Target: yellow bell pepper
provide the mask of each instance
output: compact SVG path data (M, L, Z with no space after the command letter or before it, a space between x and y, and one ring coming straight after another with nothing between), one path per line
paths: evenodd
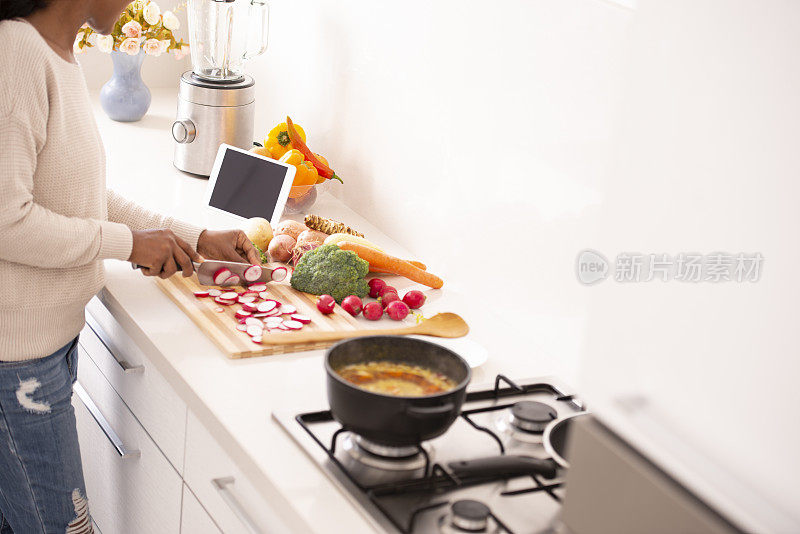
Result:
M316 184L319 176L315 167L309 162L304 160L303 154L298 149L290 149L278 160L284 163L295 166L296 171L292 186L289 195L290 198L299 198L309 192L312 187Z
M270 152L272 159L279 159L288 151L294 148L289 137L287 124L285 122L279 124L272 129L264 141L264 147ZM295 124L295 129L304 143L306 139L306 134L300 126Z

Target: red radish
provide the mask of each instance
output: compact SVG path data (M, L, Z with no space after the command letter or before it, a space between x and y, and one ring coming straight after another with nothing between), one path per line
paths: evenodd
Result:
M329 314L333 312L336 303L334 298L329 295L325 294L320 296L317 302L317 309L324 314Z
M250 291L258 293L265 291L267 289L267 285L265 284L254 284L247 287L248 291Z
M280 325L276 328L280 330L287 331L291 329L283 324Z
M349 296L345 297L341 304L342 308L353 316L357 316L362 311L363 305L362 300L358 296L354 295Z
M229 269L222 267L215 272L213 276L213 281L215 285L220 285L226 281L229 277L233 276L232 272Z
M380 290L386 286L385 281L379 278L373 278L368 281L369 289L369 296L375 298L380 297Z
M280 316L279 310L280 309L276 308L268 312L261 312L253 314L254 317L276 317Z
M219 313L224 311L224 309L220 307L219 307L214 310L214 311Z
M257 299L257 297L248 296L248 297L239 296L237 300L238 300L238 302L242 304L255 302Z
M279 317L275 316L276 317L268 317L264 319L264 323L267 327L271 328L275 328L279 326L279 325L283 323L283 319Z
M380 299L381 304L385 308L393 302L401 300L396 292L385 292Z
M259 265L252 265L245 269L243 273L244 279L248 282L252 282L256 281L261 277L262 273L262 267Z
M236 318L246 318L252 316L251 312L243 310L240 310L235 313Z
M209 291L202 290L200 291L194 291L194 296L198 298L202 298L210 296L209 295Z
M220 295L219 294L219 298L226 300L236 300L239 296L237 292L233 291L229 292L225 292Z
M254 302L250 303L242 303L242 309L249 312L257 312L258 310L258 304Z
M398 321L402 320L407 317L410 312L408 305L401 301L397 300L390 303L386 308L386 312L389 317L394 320Z
M246 318L245 319L245 324L248 326L255 325L259 326L263 326L263 324L261 320L257 318L253 317L248 317Z
M394 286L385 285L383 288L382 287L378 293L378 297L382 297L387 293L392 292L396 294L398 293L396 288L392 287Z
M222 291L218 289L214 288L208 290L208 295L212 297L216 297L222 294Z
M237 330L244 332L246 332L247 328L248 327L244 324L238 324L236 327Z
M271 276L271 280L277 282L283 281L287 276L288 272L287 268L283 267L278 267L272 270Z
M250 296L254 297L258 297L259 293L255 291L249 290L247 290L241 293L242 296L250 297Z
M277 304L273 301L265 301L257 304L258 312L264 313L269 312L276 308Z
M219 304L224 305L230 305L234 304L234 301L226 299L224 299L220 296L214 298L214 301Z
M297 312L297 310L295 306L288 304L282 304L279 309L279 313L282 315L287 314L292 314Z
M258 325L247 325L247 331L246 329L247 334L251 336L251 337L260 336L263 334L264 327L262 323Z
M255 337L251 337L251 339L254 343L259 344L263 343L262 342L262 336L253 336Z
M376 302L370 302L363 306L363 314L366 319L375 321L380 319L383 314L383 308L380 303Z
M307 316L299 314L292 314L289 319L293 320L298 321L304 324L308 324L311 323L311 318Z
M286 327L293 330L297 330L302 329L303 325L301 322L292 320L287 320L289 321L284 321L282 324Z
M240 277L234 274L230 276L223 282L223 284L228 285L238 285L240 282Z
M403 296L402 301L406 303L410 309L418 309L425 303L426 297L421 291L413 290L408 292Z

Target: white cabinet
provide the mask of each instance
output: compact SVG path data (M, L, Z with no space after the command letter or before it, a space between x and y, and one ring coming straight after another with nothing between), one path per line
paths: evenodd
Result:
M79 346L78 380L73 397L87 493L93 518L104 534L176 533L180 532L182 479L83 349Z
M183 484L183 499L181 523L181 534L221 534L220 530L216 525L186 484Z
M279 517L273 506L262 497L237 466L195 416L190 411L187 426L187 437L185 471L184 475L185 481L222 530L227 534L262 534L292 532Z
M132 340L98 299L94 297L87 307L87 325L80 334L80 343L106 378L176 469L182 473L187 405Z

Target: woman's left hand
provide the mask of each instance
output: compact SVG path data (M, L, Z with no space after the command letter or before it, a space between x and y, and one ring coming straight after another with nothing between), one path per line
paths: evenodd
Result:
M241 262L260 265L260 256L255 248L242 230L222 230L218 231L204 230L199 237L197 250L204 258L209 259L226 261Z

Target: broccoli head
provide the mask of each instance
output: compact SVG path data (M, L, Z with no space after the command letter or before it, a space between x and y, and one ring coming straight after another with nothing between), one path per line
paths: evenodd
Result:
M305 253L297 264L291 277L291 286L297 290L318 295L329 294L339 303L346 297L350 295L356 295L363 298L368 295L369 287L367 281L363 278L369 273L369 263L358 256L355 252L342 250L336 244L327 244Z

